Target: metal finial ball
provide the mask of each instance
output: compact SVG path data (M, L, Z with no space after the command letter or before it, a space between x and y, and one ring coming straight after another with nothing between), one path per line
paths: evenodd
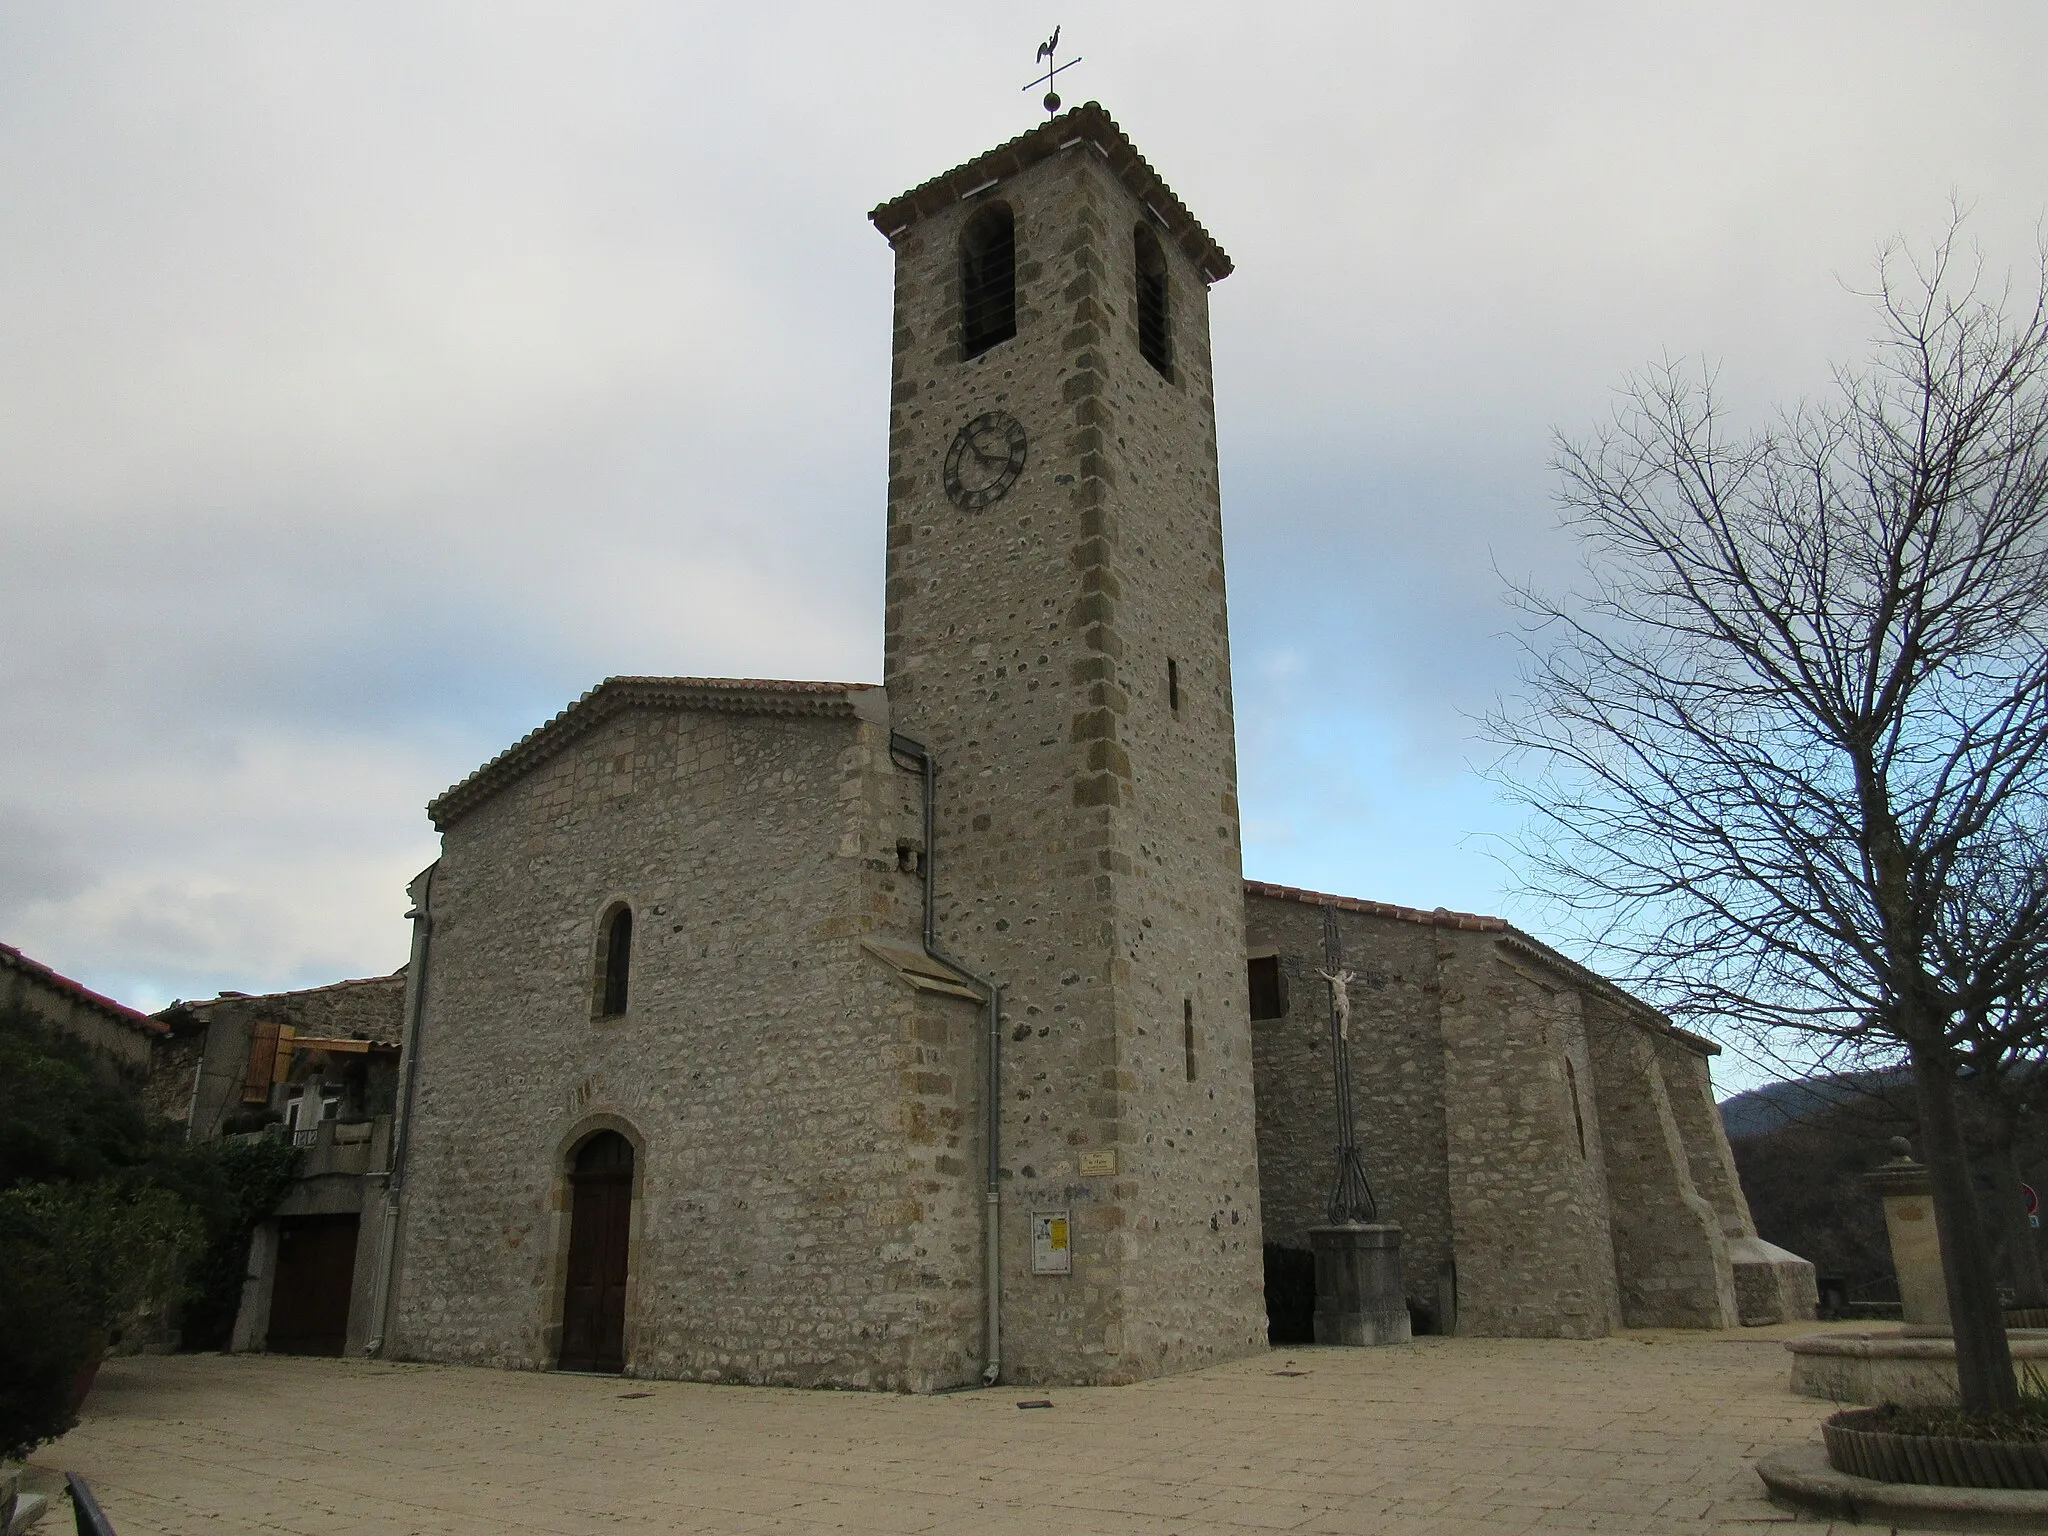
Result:
M1055 92L1049 92L1044 99L1044 108L1050 113L1056 113L1061 105L1061 97Z

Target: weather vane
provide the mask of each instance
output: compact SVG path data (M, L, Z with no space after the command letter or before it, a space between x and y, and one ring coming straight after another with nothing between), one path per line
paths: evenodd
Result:
M1056 26L1055 31L1049 39L1039 45L1035 60L1048 66L1043 76L1035 78L1021 89L1028 91L1044 86L1046 90L1043 105L1048 114L1056 114L1061 106L1061 99L1054 87L1056 74L1082 61L1078 57L1063 64L1054 62L1060 36L1060 28Z

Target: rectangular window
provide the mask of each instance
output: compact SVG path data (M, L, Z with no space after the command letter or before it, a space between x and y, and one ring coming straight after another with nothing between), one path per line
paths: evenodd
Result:
M1177 661L1169 657L1167 666L1168 688L1168 699L1171 711L1178 713L1180 709L1180 697Z
M1249 958L1247 965L1250 1015L1253 1020L1267 1020L1285 1017L1287 1009L1279 957L1274 955Z
M1185 1079L1191 1083L1197 1079L1196 1041L1192 999L1184 999L1184 1031L1183 1036Z

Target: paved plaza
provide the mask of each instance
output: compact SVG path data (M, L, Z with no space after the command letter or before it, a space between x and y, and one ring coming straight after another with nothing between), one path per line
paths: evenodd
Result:
M1520 1531L1733 1532L1792 1522L1764 1500L1750 1463L1768 1449L1815 1438L1828 1405L1789 1394L1783 1336L1811 1325L1717 1334L1643 1333L1597 1341L1427 1340L1380 1350L1292 1349L1128 1388L983 1391L919 1398L284 1357L143 1357L109 1361L78 1428L34 1459L88 1477L121 1536L256 1533L520 1533L666 1532L1209 1536L1273 1530L1346 1536L1504 1536Z

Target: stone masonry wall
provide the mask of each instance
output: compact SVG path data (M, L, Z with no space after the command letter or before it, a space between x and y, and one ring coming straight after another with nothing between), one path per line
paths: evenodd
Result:
M942 942L1005 986L1004 1255L1005 1378L1016 1381L1123 1381L1207 1363L1264 1345L1250 1033L1245 1008L1233 731L1204 283L1169 239L1174 375L1165 380L1136 352L1132 231L1145 212L1086 140L898 232L891 427L885 679L897 727L931 747L940 762L936 853ZM960 357L958 236L965 220L992 198L1007 201L1016 220L1017 336L970 360ZM1011 413L1029 433L1028 465L1008 496L974 513L955 509L942 489L943 460L956 431L982 411ZM1034 1275L1028 1243L1033 1210L1072 1210L1076 1245L1072 1275ZM1180 709L1167 700L1169 658L1180 676ZM1116 1172L1087 1172L1107 1153Z
M1633 1326L1729 1328L1737 1323L1736 1301L1720 1213L1696 1189L1680 1119L1660 1065L1656 1037L1612 1006L1602 1006L1590 1020L1593 1064L1602 1108L1602 1142L1610 1192L1615 1260L1624 1323Z
M1354 973L1350 1051L1359 1153L1382 1219L1403 1227L1404 1276L1411 1310L1431 1327L1440 1327L1438 1281L1453 1260L1443 1110L1444 1064L1437 1014L1435 936L1428 925L1340 910L1337 919L1347 965ZM1326 1222L1328 1197L1335 1177L1336 1113L1331 1053L1329 989L1318 973L1323 967L1323 908L1305 902L1251 895L1245 901L1248 954L1278 953L1288 1008L1283 1018L1253 1021L1262 1205L1266 1243L1297 1249L1309 1248L1308 1228Z
M1405 1279L1412 1312L1430 1327L1445 1327L1443 1296L1455 1287L1455 1331L1512 1336L1599 1336L1619 1321L1594 1075L1577 987L1513 946L1514 936L1501 921L1325 898L1263 894L1253 886L1245 899L1248 952L1279 952L1289 998L1286 1018L1255 1023L1262 1199L1269 1242L1303 1248L1309 1227L1323 1222L1334 1169L1335 1124L1322 934L1325 904L1335 912L1351 983L1353 1089L1360 1153L1383 1218L1402 1225Z
M130 1015L100 1004L95 995L6 945L0 945L0 1012L20 1013L38 1019L44 1029L85 1044L93 1054L97 1068L111 1080L138 1084L148 1075L153 1047L160 1038L140 1015Z
M1588 1091L1578 993L1535 975L1495 935L1436 927L1445 1076L1448 1179L1457 1264L1458 1330L1461 1334L1584 1337L1605 1336L1618 1320L1607 1198L1597 1141L1605 1099Z
M629 1373L713 1380L928 1390L974 1379L980 1366L978 1148L972 1131L979 1013L973 1001L915 992L859 941L879 932L916 942L917 883L895 847L915 838L916 779L889 766L881 722L643 709L619 715L453 823L432 881L428 980L417 1037L419 1080L400 1174L403 1211L393 1353L422 1358L547 1369L558 1347L573 1149L596 1128L619 1129L637 1149L626 1334ZM618 1020L592 1018L598 917L618 899L632 903L636 925L628 1012Z
M1658 1032L1649 1037L1686 1153L1688 1171L1697 1192L1714 1208L1722 1236L1733 1239L1756 1236L1755 1227L1714 1097L1707 1054L1673 1034Z

